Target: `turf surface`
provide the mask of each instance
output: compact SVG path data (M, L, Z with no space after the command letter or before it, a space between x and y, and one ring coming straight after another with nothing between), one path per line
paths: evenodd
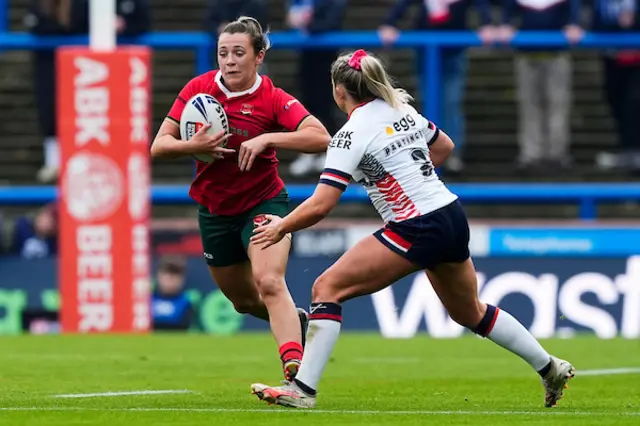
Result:
M265 405L249 394L249 385L254 382L278 384L281 379L277 350L270 336L263 334L244 334L230 337L195 335L2 337L0 343L0 425L224 425L276 425L302 422L314 425L525 425L640 425L640 342L636 340L601 340L585 336L564 340L549 340L542 342L553 354L571 361L579 370L559 406L552 409L543 409L543 390L538 377L525 363L489 342L472 336L450 340L433 340L423 336L408 340L385 340L376 335L343 334L321 384L317 410L298 411ZM189 391L182 393L61 398L54 395L144 391ZM623 374L579 375L583 371L624 367L636 369Z

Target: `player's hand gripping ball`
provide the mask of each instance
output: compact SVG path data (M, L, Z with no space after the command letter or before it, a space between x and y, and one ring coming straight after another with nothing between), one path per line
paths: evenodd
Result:
M192 141L194 150L193 157L202 162L209 163L221 158L225 154L232 153L235 151L225 148L227 139L231 136L228 132L229 128L227 117L223 107L214 97L208 94L199 93L188 100L181 115L180 124L180 133L183 140Z

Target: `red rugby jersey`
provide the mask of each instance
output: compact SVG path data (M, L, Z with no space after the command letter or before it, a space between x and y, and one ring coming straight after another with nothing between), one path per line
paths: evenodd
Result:
M264 133L283 131L295 131L303 120L310 114L304 106L293 97L281 89L275 87L272 81L266 76L259 76L251 89L241 92L232 92L221 83L221 73L215 70L196 77L187 83L176 99L167 117L178 124L186 102L193 96L200 93L210 94L222 104L228 118L230 131L234 135L227 141L227 147L236 150L236 155L226 155L224 159L210 164L197 161L197 174L188 194L198 203L208 208L212 214L223 215L237 215L248 211L264 200L272 198L285 187L278 173L278 162L275 149L269 147L256 159L250 171L240 172L238 165L238 154L241 143Z

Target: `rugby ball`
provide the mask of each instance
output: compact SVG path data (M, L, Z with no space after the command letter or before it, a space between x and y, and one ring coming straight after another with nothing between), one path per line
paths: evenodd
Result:
M227 117L223 107L214 97L208 94L199 93L188 100L181 115L180 122L180 132L182 140L189 140L207 123L212 124L207 133L212 136L222 131L228 134L229 128ZM210 154L202 153L200 154L194 154L193 157L202 162L211 163L214 157Z

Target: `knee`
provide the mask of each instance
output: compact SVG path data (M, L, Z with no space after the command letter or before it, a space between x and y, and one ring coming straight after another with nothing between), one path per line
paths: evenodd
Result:
M312 303L331 302L338 303L342 302L340 295L335 291L332 282L331 278L324 274L319 277L315 280L312 290Z
M261 296L265 299L268 298L277 297L286 291L286 285L284 281L284 276L280 274L272 273L262 273L258 274L254 274L254 279L255 281Z
M260 310L261 306L261 302L257 299L243 299L241 300L233 300L232 302L235 309L238 313L243 314L252 314Z

